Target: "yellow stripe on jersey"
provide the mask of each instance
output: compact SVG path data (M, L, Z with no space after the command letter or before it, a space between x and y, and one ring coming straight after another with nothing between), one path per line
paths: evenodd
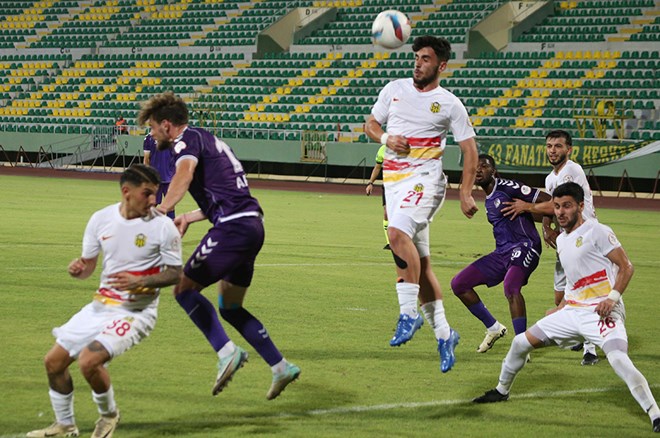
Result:
M605 281L597 284L591 285L583 289L574 295L572 294L575 298L570 298L570 301L579 302L584 302L591 299L603 297L608 295L611 290L611 286L609 282Z
M384 172L383 175L383 182L397 182L407 178L415 175L415 173L413 172L401 173L395 171L391 171L389 172Z
M421 159L436 159L440 158L443 154L443 150L438 147L415 147L411 148L407 156L408 158Z

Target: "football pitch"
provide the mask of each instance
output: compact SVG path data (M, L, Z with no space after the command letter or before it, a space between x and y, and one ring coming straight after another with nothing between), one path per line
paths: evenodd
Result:
M265 400L271 378L270 368L228 324L224 324L231 338L249 352L250 360L218 397L210 396L216 372L216 355L166 288L162 293L158 323L150 337L109 365L121 418L115 437L226 437L251 436L313 437L564 436L632 437L652 435L649 419L599 351L600 363L591 367L580 366L581 353L551 347L534 353L516 380L509 402L476 406L469 401L496 385L500 367L513 335L507 335L485 354L475 352L484 335L484 328L449 290L449 281L461 268L495 247L483 206L472 221L462 217L457 201L447 201L431 227L432 260L443 289L448 320L461 336L455 368L445 375L440 372L435 340L427 324L404 346L392 349L389 344L399 312L394 286L396 277L390 252L383 250L381 197L285 191L253 190L266 213L266 239L244 307L260 318L285 357L300 366L303 374L276 401ZM2 292L0 328L0 437L23 436L27 431L49 425L53 420L42 358L54 342L50 332L91 300L101 267L87 280L74 280L65 273L68 262L80 254L83 230L92 212L120 200L118 182L0 175L0 263ZM595 203L600 221L613 228L635 266L635 274L625 294L630 356L660 400L660 324L657 293L660 282L659 212L601 209ZM555 251L544 248L541 263L524 290L529 327L553 305L552 279ZM98 415L89 390L75 363L71 368L74 381L76 420L82 436L91 434ZM512 332L508 308L501 286L476 289L490 310ZM206 223L193 224L184 238L184 257L188 257L208 227ZM194 209L189 195L180 206L180 212ZM213 286L204 292L212 302L218 303Z

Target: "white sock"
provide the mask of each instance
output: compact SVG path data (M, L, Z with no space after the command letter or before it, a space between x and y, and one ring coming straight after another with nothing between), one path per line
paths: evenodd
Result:
M500 328L501 330L501 325L498 320L493 325L487 328L488 331L491 332L499 332Z
M107 392L99 394L95 393L92 389L92 396L93 400L97 407L99 414L106 416L117 412L116 401L115 403L114 392L112 385Z
M450 327L446 318L442 300L436 300L422 305L421 309L427 321L434 331L437 340L442 339L447 340L450 335Z
M642 408L649 416L652 420L660 416L660 411L651 391L647 381L643 375L636 368L627 354L619 350L614 350L607 353L607 358L615 372L627 385L634 398Z
M417 317L418 313L417 308L417 303L420 286L417 284L401 282L396 284L396 289L400 307L400 313L405 314L411 317Z
M501 373L499 378L499 382L496 388L500 393L505 395L509 393L511 387L518 372L522 369L526 362L527 355L533 350L533 346L529 343L524 332L515 336L513 340L510 348L502 364Z
M64 425L71 425L75 424L75 421L73 405L74 395L73 391L68 394L62 394L52 389L49 389L49 394L52 406L55 416L57 422Z
M234 343L230 340L217 352L218 358L223 359L232 355L235 350L236 347Z
M283 373L286 369L287 363L288 363L284 357L281 361L271 367L272 373L274 374L278 374Z
M596 355L596 349L594 344L587 341L585 341L583 345L584 346L583 351L584 349L583 354L591 353L590 354Z

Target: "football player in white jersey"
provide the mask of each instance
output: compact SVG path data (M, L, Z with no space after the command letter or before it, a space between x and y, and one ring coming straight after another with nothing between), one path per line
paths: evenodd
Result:
M138 343L150 333L155 326L160 287L176 284L182 272L181 240L178 230L170 218L155 211L156 198L160 180L157 170L144 164L135 164L123 172L120 178L122 201L95 212L90 219L84 232L82 255L69 263L68 272L73 278L86 279L93 273L97 265L99 254L103 253L101 281L91 303L85 306L65 324L52 330L57 341L44 358L49 384L49 393L56 420L50 427L27 433L29 437L78 436L73 407L73 381L68 368L77 359L82 374L89 383L100 416L91 437L110 437L117 426L119 415L107 366L108 362Z
M425 317L434 331L440 356L440 370L445 373L451 369L455 361L454 350L459 340L458 333L451 329L446 319L440 286L431 266L429 244L429 224L441 206L445 196L446 178L443 172L441 159L445 148L447 134L451 131L463 154L463 174L460 192L460 206L464 215L470 218L478 211L472 195L478 157L474 132L465 107L457 97L439 85L440 73L445 70L451 55L451 47L447 39L428 36L415 38L412 46L415 56L413 77L391 81L382 89L366 123L366 132L371 139L387 146L383 167L388 221L388 234L399 280L396 285L400 308L398 324L390 345L398 346L410 340L425 318L418 314L417 305L418 298Z
M525 332L516 336L506 357L503 361L498 386L473 401L477 403L489 403L507 400L516 375L526 363L526 356L534 349L551 345L568 346L587 339L602 349L615 372L627 385L634 398L651 419L653 432L660 432L660 411L646 379L636 368L628 356L628 342L624 319L625 312L622 297L634 271L633 265L611 228L592 220L585 220L583 216L584 202L584 191L578 183L568 182L558 186L553 193L554 213L563 231L556 240L558 253L566 272L567 282L564 298L556 311L543 318Z
M549 161L553 167L552 171L548 174L545 181L546 190L551 196L558 185L568 182L574 182L580 185L585 193L583 215L585 219L596 219L592 193L585 174L581 166L569 158L572 151L572 136L565 130L552 130L546 136L546 153ZM558 227L553 228L553 206L551 201L535 205L518 200L509 207L502 210L507 215L511 215L514 219L520 211L526 211L534 213L541 212L546 215L543 218L543 237L548 246L556 249L556 239L561 231ZM566 282L566 275L557 255L554 274L555 307L559 305L563 299ZM594 365L599 362L595 347L587 341L584 346L582 365ZM581 349L579 344L571 349Z

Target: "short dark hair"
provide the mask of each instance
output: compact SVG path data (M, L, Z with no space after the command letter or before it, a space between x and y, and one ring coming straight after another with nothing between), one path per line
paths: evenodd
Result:
M421 36L414 39L412 47L413 52L416 52L423 48L428 47L432 48L436 55L440 61L448 61L451 57L451 44L446 38L427 35L425 36Z
M142 104L137 120L139 125L143 126L151 119L159 123L166 120L177 126L181 126L188 123L188 109L186 104L183 99L171 92L166 92L152 97L146 102Z
M496 169L496 165L495 161L493 157L487 154L479 154L478 158L479 160L484 159L488 161L491 166L495 169Z
M559 129L557 130L553 130L548 133L545 138L546 140L549 138L564 138L568 146L572 146L572 138L569 132Z
M139 164L133 164L122 173L120 179L120 186L126 183L128 183L134 186L139 186L145 183L150 183L159 185L161 181L158 171L154 168L148 165L137 163Z
M578 184L574 182L567 182L558 186L553 192L553 199L561 197L568 196L572 197L578 204L584 201L584 191L582 187Z

